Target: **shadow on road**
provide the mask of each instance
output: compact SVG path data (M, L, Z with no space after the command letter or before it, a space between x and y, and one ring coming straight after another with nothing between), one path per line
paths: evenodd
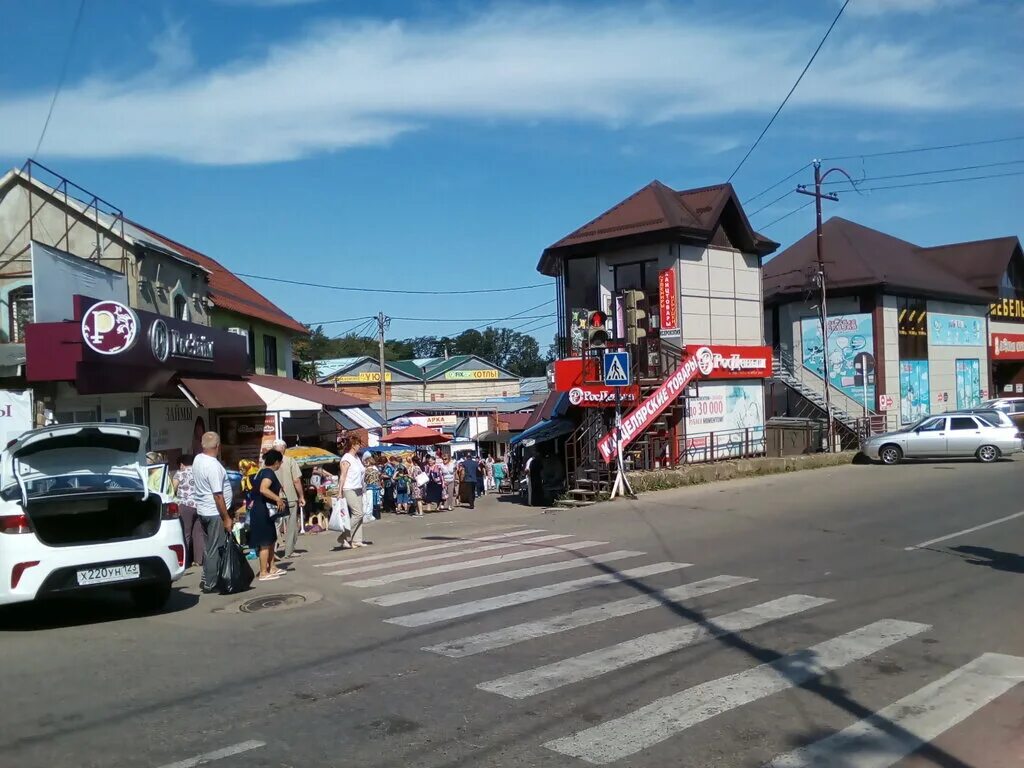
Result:
M1004 552L985 547L963 545L949 549L954 552L966 556L963 561L969 564L986 566L996 570L1014 573L1024 573L1024 556L1012 553Z
M99 591L91 594L49 599L7 606L0 608L0 633L41 631L135 619L147 615L170 614L186 610L198 604L200 597L175 589L162 610L148 613L137 609L126 592L113 590Z

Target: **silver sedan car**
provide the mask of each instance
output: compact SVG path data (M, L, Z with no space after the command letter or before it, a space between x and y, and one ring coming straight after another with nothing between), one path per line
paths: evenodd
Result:
M896 464L905 458L975 457L982 462L994 462L1002 456L1009 456L1023 450L1021 434L1016 426L1009 426L979 413L962 412L929 416L912 425L896 431L870 437L862 443L861 450L868 457L889 465Z

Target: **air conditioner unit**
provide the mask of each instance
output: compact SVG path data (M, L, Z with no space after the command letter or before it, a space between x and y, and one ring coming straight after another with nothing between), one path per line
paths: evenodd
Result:
M248 329L239 327L232 327L227 329L228 332L241 336L248 339L249 334Z

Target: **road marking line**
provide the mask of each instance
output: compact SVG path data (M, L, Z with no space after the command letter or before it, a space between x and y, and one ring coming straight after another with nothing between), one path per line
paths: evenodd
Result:
M1024 680L1024 658L997 654L985 654L966 665L838 733L774 759L766 768L813 768L832 765L855 765L859 768L887 768L936 738Z
M252 740L244 742L173 763L162 766L159 768L193 768L218 760L236 755L262 747L266 746L265 742Z
M905 551L910 551L925 548L931 545L993 526L1024 516L1024 510L992 521L936 538L921 543L913 546L905 547Z
M331 576L358 574L400 566L460 557L464 555L473 554L489 551L518 547L528 544L543 543L551 541L572 538L572 534L549 534L544 536L534 537L518 541L508 541L453 551L365 565L352 565L356 560L346 561L353 567L327 572L326 575Z
M527 603L551 597L570 593L593 587L621 582L634 578L640 578L689 567L693 564L686 563L663 562L622 571L600 574L588 577L557 583L432 610L425 611L384 620L388 623L410 627L422 626Z
M544 533L544 529L529 529L487 536L461 539L404 550L358 557L358 562L374 562L408 555L453 548L483 542L499 541L519 536ZM315 564L317 568L332 567L338 565L349 564L353 563L353 557Z
M708 682L659 699L628 714L543 745L551 750L596 764L605 764L627 757L657 744L690 727L723 713L793 687L802 685L826 673L863 659L892 645L929 629L929 625L895 620L881 620L811 647L744 671Z
M693 625L683 626L644 635L610 646L477 685L478 689L517 699L521 699L550 691L566 685L594 678L680 649L708 639L754 628L832 602L828 599L804 595L790 595L785 597L717 617L708 621L709 626Z
M515 625L426 647L421 649L453 658L459 658L505 647L521 642L567 631L654 608L665 607L667 603L673 603L756 582L755 578L722 575L659 591L649 595L643 595L576 610L544 619Z
M646 553L639 551L619 550L600 555L579 557L570 560L523 568L454 581L423 588L388 594L363 600L364 602L384 607L408 603L449 594L454 592L511 580L603 563L613 562L622 559L641 556ZM573 549L579 549L585 544L597 544L597 542L579 542L573 545ZM573 550L559 549L563 552L570 552ZM512 556L504 556L503 561L508 559ZM358 585L357 581L348 586Z

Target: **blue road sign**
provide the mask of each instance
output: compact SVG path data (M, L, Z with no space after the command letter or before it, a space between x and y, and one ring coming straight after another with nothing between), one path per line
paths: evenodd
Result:
M630 385L630 354L627 350L619 352L605 352L603 358L603 379L606 386L625 387Z

